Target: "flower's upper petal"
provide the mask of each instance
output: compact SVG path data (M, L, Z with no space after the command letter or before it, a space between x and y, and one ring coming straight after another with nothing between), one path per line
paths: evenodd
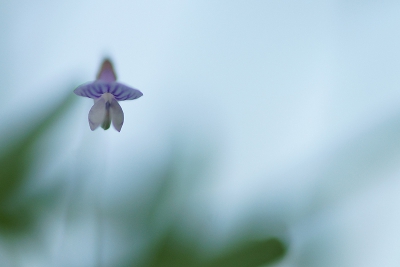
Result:
M132 88L120 83L115 82L110 84L110 87L108 92L114 95L115 99L118 101L127 100L131 100L136 99L142 96L143 94L138 90L134 88Z
M116 76L111 62L109 59L105 59L102 64L102 66L97 76L97 79L103 81L108 82L112 82L116 81Z
M96 129L99 125L103 124L104 121L106 116L106 102L104 98L99 98L92 107L89 112L88 118L90 127L92 131Z
M119 132L120 132L124 121L124 114L122 109L118 102L113 98L111 101L110 108L110 115L112 123L115 129Z
M95 99L100 98L102 94L107 92L108 89L109 91L109 86L107 86L108 83L97 81L94 82L86 83L79 86L73 92L77 95L91 98Z

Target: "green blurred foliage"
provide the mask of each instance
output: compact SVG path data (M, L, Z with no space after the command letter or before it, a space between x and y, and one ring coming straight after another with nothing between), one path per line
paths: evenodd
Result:
M132 250L122 263L111 264L111 266L173 267L254 267L272 264L283 257L287 251L286 244L281 240L274 237L256 240L248 234L237 240L216 253L208 254L201 249L201 237L205 234L202 229L198 229L189 235L183 231L182 218L188 215L184 212L184 204L190 201L190 197L197 182L203 175L208 165L208 157L200 156L186 156L181 150L179 144L174 143L171 155L168 158L169 162L163 167L157 167L152 175L157 177L158 184L157 188L145 203L138 205L137 201L129 199L124 201L122 207L113 209L108 217L112 217L118 225L124 224L121 229L123 236L131 236L129 232L135 228L139 232L146 235L147 240L151 240L150 244L145 252L146 256L138 262L134 248L137 241L134 237L130 239ZM243 232L251 232L251 225L247 225L249 229L239 229ZM160 227L155 221L162 221L165 227Z
M175 150L166 165L149 169L149 173L156 172L152 174L158 183L152 195L145 201L138 203L128 200L117 207L110 207L110 211L102 207L100 220L110 220L116 223L113 227L122 232L128 247L128 253L109 266L177 267L183 266L206 267L255 267L273 263L284 256L287 250L286 245L280 240L274 237L261 240L243 239L232 244L218 253L208 255L200 249L199 232L191 236L184 236L180 230L179 218L185 215L178 203L184 203L190 195L190 189L196 187L196 181L201 177L209 159L202 157L196 158L186 166L187 158ZM29 182L30 170L34 164L35 146L38 140L42 138L66 111L70 108L76 96L70 94L51 110L18 140L10 140L5 150L0 153L0 237L23 238L37 232L38 224L44 211L51 212L51 206L56 206L63 209L60 199L64 196L61 186L56 183L34 194L27 194L26 187ZM134 229L146 234L148 244L139 261L134 249L136 241ZM100 259L97 265L104 266ZM181 180L182 176L190 178ZM188 183L182 185L183 180ZM77 177L82 180L86 177ZM73 209L78 208L70 205Z
M152 257L148 263L143 266L149 267L182 267L186 266L203 267L251 267L264 266L267 264L273 263L284 256L286 248L280 240L273 238L256 241L244 241L239 244L236 244L236 247L211 259L205 259L203 255L198 254L195 246L196 242L181 244L174 242L173 232L157 242L157 247L153 249ZM136 266L133 264L129 266Z
M48 111L47 115L35 124L35 126L27 130L22 138L18 140L9 140L8 145L0 155L0 231L5 235L11 236L16 235L27 234L32 231L41 211L54 202L59 194L60 189L58 184L34 195L28 196L23 192L24 186L28 182L29 172L32 162L32 149L35 143L57 120L72 104L73 98L70 94L51 110Z

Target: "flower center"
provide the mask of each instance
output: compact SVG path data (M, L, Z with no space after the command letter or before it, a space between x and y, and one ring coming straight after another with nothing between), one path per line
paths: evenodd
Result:
M105 107L107 111L109 110L112 100L115 97L110 93L105 93L102 95L102 99L103 97L105 101Z

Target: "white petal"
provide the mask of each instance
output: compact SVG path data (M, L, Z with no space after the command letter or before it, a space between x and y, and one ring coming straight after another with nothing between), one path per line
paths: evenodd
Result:
M92 107L89 112L88 118L90 127L92 131L94 130L102 124L105 118L106 112L106 107L104 97L103 99L102 97L95 101L95 103Z
M119 132L120 132L124 121L124 114L122 109L118 102L113 98L111 101L110 110L110 115L112 123L115 129Z

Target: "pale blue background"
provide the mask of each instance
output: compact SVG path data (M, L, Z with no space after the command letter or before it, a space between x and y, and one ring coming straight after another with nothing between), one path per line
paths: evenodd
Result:
M178 146L188 155L202 153L211 156L211 162L187 206L188 212L194 207L202 206L188 221L188 227L195 227L201 218L212 216L209 232L225 240L249 218L273 217L285 225L285 230L276 230L289 240L289 252L279 266L400 266L400 230L400 2L395 1L81 1L4 1L0 5L1 55L1 133L10 135L23 124L32 125L32 119L79 84L94 79L103 57L110 56L113 60L119 80L140 90L145 94L140 100L121 102L125 115L125 123L120 134L114 130L90 132L86 116L93 102L80 97L74 110L63 122L69 125L41 143L52 148L39 159L46 166L56 166L73 170L74 160L85 162L89 179L84 182L89 193L98 190L105 192L102 203L113 203L126 194L139 198L149 182L143 178L151 166L164 161L172 147ZM81 222L73 227L68 242L57 239L58 223L49 231L47 243L50 253L40 257L32 250L18 260L18 266L55 266L63 261L68 266L83 266L93 258L89 217L82 206ZM6 252L0 252L0 266L7 264ZM35 170L38 174L51 172L52 167ZM127 172L133 173L131 179L117 179ZM54 160L54 155L62 155L62 160Z

